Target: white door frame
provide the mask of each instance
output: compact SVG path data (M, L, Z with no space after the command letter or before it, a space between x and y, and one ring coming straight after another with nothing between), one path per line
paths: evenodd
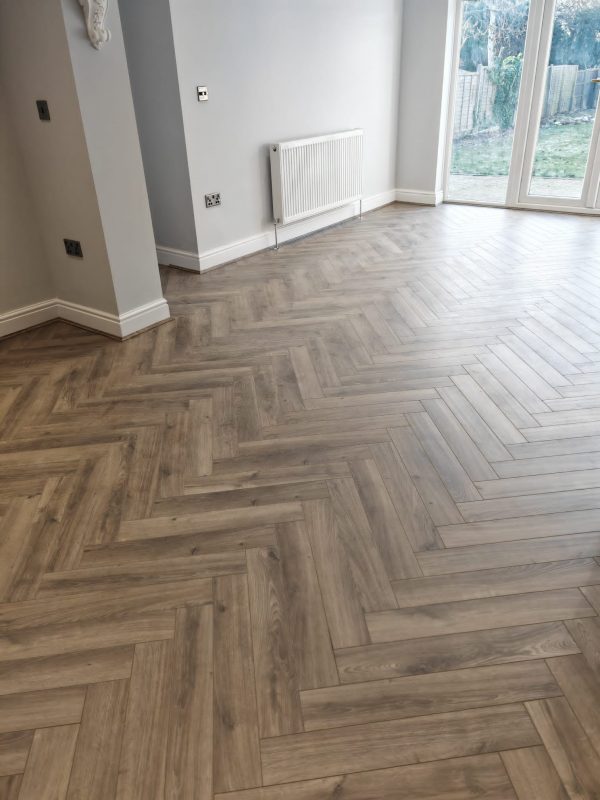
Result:
M597 112L590 150L590 158L584 184L583 200L575 200L533 196L528 193L540 126L546 78L546 72L551 45L556 0L530 0L530 10L524 54L522 81L516 115L512 154L506 200L505 204L455 200L448 199L448 189L453 141L456 92L460 57L460 42L462 27L464 0L449 0L456 4L454 39L445 153L443 189L445 201L473 205L498 205L502 207L519 208L596 215L600 215L600 107Z

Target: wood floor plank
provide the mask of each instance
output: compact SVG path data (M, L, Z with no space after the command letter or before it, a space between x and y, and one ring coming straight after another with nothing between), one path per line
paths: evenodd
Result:
M373 456L401 522L412 546L415 551L443 548L443 543L437 532L430 515L424 505L397 450L390 443L372 446Z
M525 458L503 462L496 462L492 465L499 478L510 478L566 472L600 468L600 452L581 453L558 455L535 458Z
M408 421L423 447L427 455L446 486L454 501L468 501L481 499L479 492L437 428L427 412L408 414Z
M361 599L363 609L367 611L395 607L396 601L382 559L382 555L376 546L369 522L361 502L354 481L349 479L338 479L327 482L338 535L338 541L344 552L351 571L354 584Z
M344 549L339 540L337 525L330 501L310 501L305 504L306 527L310 542L321 589L328 626L334 648L348 647L369 643L369 637L364 617L364 611L355 587Z
M493 481L477 482L477 488L484 499L489 499L530 495L594 488L600 484L600 469L593 469L539 476L538 475L501 479L497 479Z
M600 789L600 760L565 697L560 697L526 703L526 707L538 731L542 741L563 784L569 797L590 800L598 796Z
M225 792L260 786L262 782L260 764L257 701L255 693L248 590L245 576L228 576L215 579L214 599L214 792Z
M37 730L34 735L28 760L21 785L19 795L20 800L62 800L66 798L74 752L79 728L79 725L67 725Z
M382 557L389 579L400 579L420 576L422 574L399 517L392 503L380 473L374 460L368 460L351 462L352 475L371 528L375 542Z
M390 436L404 463L406 468L420 495L435 525L444 525L462 522L462 517L454 501L440 478L435 468L427 456L419 441L412 431L395 428L390 431Z
M561 513L591 509L596 509L600 507L600 489L596 488L565 491L556 491L543 495L537 494L481 501L476 503L459 503L459 509L466 522L474 522L498 519L504 519L519 516L533 516L545 513Z
M160 538L205 532L218 532L232 530L240 530L302 519L302 509L300 503L292 502L248 508L243 508L221 511L216 511L172 517L156 517L149 519L123 522L119 536L120 541L130 542L142 539Z
M597 678L600 679L600 621L597 617L588 619L582 619L570 620L565 623L573 639L584 655L589 665L594 671Z
M241 530L202 533L164 537L147 540L142 539L130 542L116 542L110 545L87 549L84 553L81 562L82 566L96 567L113 566L117 568L129 562L158 561L165 559L187 557L205 554L216 554L218 560L223 553L231 551L243 551L247 548L269 546L275 542L275 527L268 525L256 528L245 528Z
M263 740L261 747L264 783L268 785L409 764L537 745L540 741L537 733L521 704L420 717L359 725L338 729L311 732Z
M289 626L291 646L294 652L293 661L299 689L310 689L334 685L339 682L333 651L312 552L304 523L287 523L277 527L277 545L286 600L286 621Z
M172 646L170 641L144 643L136 645L132 674L130 684L126 719L121 751L116 797L120 800L159 798L163 796L166 766L166 736L172 691L169 678L172 666Z
M216 800L326 800L420 800L478 800L482 797L491 800L515 800L513 789L497 755L490 754L387 769L280 785L224 795L216 795Z
M10 504L0 523L0 601L10 600L12 592L18 581L20 571L24 568L24 564L31 553L31 543L30 538L33 534L33 524L40 505L41 496L35 494L31 496L15 498Z
M486 393L471 375L459 375L453 377L453 382L470 402L477 412L503 444L516 444L524 442L524 437L498 406Z
M71 686L80 686L129 678L133 659L133 646L126 646L93 651L68 653L19 661L0 662L0 695L12 694Z
M211 398L197 398L190 401L188 420L191 438L187 448L188 457L184 470L184 489L188 476L197 476L210 475L212 471L213 457L212 421L213 404Z
M517 794L518 800L529 800L533 798L544 798L548 800L569 800L568 796L560 779L544 747L540 746L509 751L502 753L502 758Z
M0 777L20 774L24 772L31 745L33 738L33 731L20 731L0 734Z
M446 547L453 547L507 541L530 539L575 533L598 532L598 513L596 509L589 510L536 515L528 517L512 517L499 520L493 520L440 527L439 531Z
M129 680L116 680L88 687L75 752L67 796L67 800L78 800L82 798L89 800L101 800L115 796L119 771L119 765L126 715L129 687Z
M579 587L600 579L600 567L592 558L567 561L550 562L539 564L529 564L480 570L455 574L449 577L438 576L419 579L400 581L393 583L399 607L415 606L456 601L548 590Z
M591 586L586 586L581 589L588 602L593 606L597 614L600 614L600 585L589 585Z
M451 670L555 657L579 652L579 648L561 622L536 624L430 637L337 650L335 654L341 682L345 684L415 675L425 675ZM579 622L596 621L592 620L575 620Z
M301 697L305 730L310 731L409 717L517 702L533 699L558 696L561 690L542 660L503 665L468 668L453 671L359 683L302 692Z
M189 580L245 572L246 564L243 551L239 549L217 553L210 553L177 558L145 561L96 567L89 567L63 572L48 573L41 582L37 597L41 599L55 597L63 597L70 594L77 595L87 592L118 591L139 586L153 586L158 587L162 584L171 584L178 580Z
M173 663L170 716L168 722L168 741L166 761L165 796L187 800L212 800L213 794L212 764L213 760L213 610L210 605L178 609L176 616L175 637L173 645Z
M143 518L149 516L157 489L159 477L159 457L161 442L161 430L159 425L136 430L132 447L133 451L129 459L121 519L126 520Z
M296 733L303 730L298 681L296 676L295 651L291 637L292 632L288 620L288 606L281 566L281 557L276 547L266 550L252 550L248 552L248 578L259 726L261 738Z
M472 481L492 479L496 476L488 461L482 454L466 431L460 424L447 405L442 399L423 400L423 406Z
M447 388L440 388L439 392L442 398L452 413L474 442L477 448L488 461L504 460L510 457L510 453L456 386Z
M511 625L522 625L593 616L595 612L578 589L563 589L550 591L438 604L371 613L366 615L367 624L371 638L374 643L504 627Z
M549 666L557 682L586 733L592 745L600 757L600 680L586 660L584 655L574 655L550 660Z
M570 535L545 537L529 540L511 542L510 547L503 542L451 548L443 551L416 554L423 573L427 576L485 569L491 564L495 564L499 567L526 564L536 564L564 560L570 560L594 557L600 554L600 533L593 532Z
M80 722L85 696L85 688L78 686L74 687L37 691L11 695L0 697L0 733L29 730L54 726L66 726Z
M519 401L483 364L479 363L465 366L467 372L498 407L501 411L516 428L529 427L535 426L536 420Z
M5 800L18 800L18 798L22 781L22 774L4 777L0 777L0 796Z

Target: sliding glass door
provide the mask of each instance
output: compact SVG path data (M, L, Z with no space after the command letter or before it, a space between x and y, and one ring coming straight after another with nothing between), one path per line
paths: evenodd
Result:
M458 7L452 99L446 165L445 197L446 201L587 211L600 209L600 116L597 112L600 92L600 0L457 0Z

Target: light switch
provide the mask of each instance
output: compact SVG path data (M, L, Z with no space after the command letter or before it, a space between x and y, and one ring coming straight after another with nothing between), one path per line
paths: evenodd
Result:
M197 96L198 102L204 102L208 101L208 88L205 86L197 86Z

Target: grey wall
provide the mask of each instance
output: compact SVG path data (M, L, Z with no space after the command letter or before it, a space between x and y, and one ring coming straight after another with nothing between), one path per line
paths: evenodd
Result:
M3 86L0 82L0 296L0 314L18 307L26 306L51 298L53 291L49 272L47 268L33 203L20 153L17 147L16 138L7 109Z
M441 190L444 136L446 128L449 67L454 0L404 0L404 9L400 79L400 120L398 134L397 188L404 191L435 192Z
M270 229L272 220L267 146L269 142L361 127L365 129L365 196L374 195L395 189L400 61L401 0L202 0L171 0L171 11L199 248L201 253L249 238ZM221 191L224 205L215 209L204 209L204 193ZM194 93L196 84L208 84L210 102L199 104Z
M56 296L69 301L111 313L118 312L79 107L67 42L60 0L21 0L17 3L7 0L0 0L0 70L4 77L8 104L33 197L45 252ZM82 240L85 257L83 261L71 259L64 252L63 237ZM35 99L46 99L49 103L52 121L45 124L38 119Z
M162 294L148 198L128 72L118 4L110 2L107 24L111 32L111 40L98 52L91 46L86 33L78 0L62 0L64 18L80 111L112 280L116 297L118 313L123 313L161 298Z
M99 51L93 48L87 36L82 10L78 0L0 0L0 68L7 94L6 112L14 123L16 137L38 224L53 297L109 315L120 315L137 308L163 301L148 201L117 3L110 3L107 22L113 38ZM63 238L81 240L84 259L72 259L65 254ZM42 98L49 102L51 122L43 122L38 119L35 101ZM16 299L10 298L8 308L19 307Z
M191 191L171 22L169 0L120 0L120 10L131 82L156 242L160 246L198 253Z

